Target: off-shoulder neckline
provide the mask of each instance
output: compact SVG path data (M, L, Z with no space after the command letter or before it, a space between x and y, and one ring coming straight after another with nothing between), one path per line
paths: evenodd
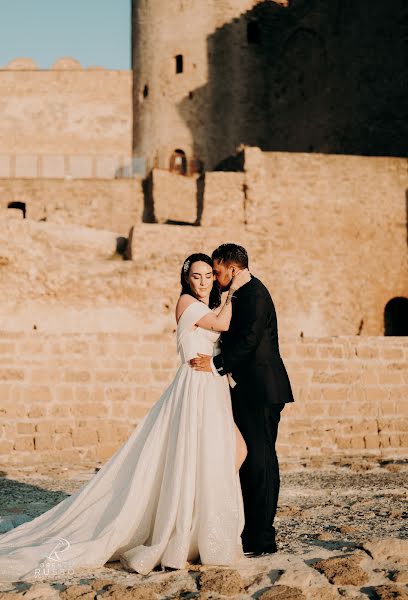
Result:
M180 316L178 322L177 321L177 326L180 324L181 320L190 307L197 304L201 304L205 306L211 311L211 310L208 305L198 300L193 300L184 310Z

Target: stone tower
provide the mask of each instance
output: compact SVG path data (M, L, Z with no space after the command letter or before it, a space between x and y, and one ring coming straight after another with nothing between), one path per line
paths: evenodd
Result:
M203 163L206 170L222 167L240 144L258 146L265 151L283 151L402 156L406 155L407 121L402 118L408 104L408 84L404 50L408 28L408 5L402 0L389 3L379 0L271 0L133 0L134 154L145 157L148 167L173 168L181 172L194 170L194 159Z
M149 168L153 166L168 168L176 152L185 153L188 163L193 158L203 162L206 168L212 168L223 154L218 151L211 153L211 127L208 120L209 94L209 80L212 61L221 58L209 55L209 41L216 30L251 8L257 2L252 0L143 0L132 0L134 95L134 153L145 157Z

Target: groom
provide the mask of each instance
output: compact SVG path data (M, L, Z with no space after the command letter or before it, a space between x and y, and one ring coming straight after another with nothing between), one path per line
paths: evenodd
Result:
M277 322L274 304L266 287L255 277L251 275L251 280L236 291L233 297L233 310L230 329L221 336L221 354L213 357L202 355L189 361L196 370L211 372L221 375L230 374L233 379L231 393L234 419L246 442L248 454L240 470L240 478L243 496L245 516L245 525L242 535L244 552L254 555L277 552L273 523L276 511L280 485L278 460L275 449L280 414L285 404L294 400L288 376L279 352ZM229 289L234 274L248 267L248 256L245 248L229 242L218 247L212 254L214 275L222 291Z

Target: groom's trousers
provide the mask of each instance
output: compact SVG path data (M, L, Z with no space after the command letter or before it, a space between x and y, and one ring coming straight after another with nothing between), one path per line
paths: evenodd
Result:
M245 525L242 535L243 547L246 552L256 552L266 550L275 543L275 531L273 524L277 507L280 485L279 466L275 446L280 418L284 404L273 404L266 406L257 406L253 404L253 400L240 390L238 385L231 390L234 419L247 445L248 454L240 470L240 478L243 497L245 517Z

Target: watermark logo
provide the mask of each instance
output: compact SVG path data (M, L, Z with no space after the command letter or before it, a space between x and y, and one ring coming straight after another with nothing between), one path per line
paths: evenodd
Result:
M52 541L53 543L51 550L40 558L35 568L30 571L25 571L24 558L24 549L22 560L13 555L13 548L9 546L4 547L10 549L10 555L3 557L0 562L0 582L7 581L13 581L30 580L34 579L37 580L51 577L56 579L60 576L65 576L74 575L75 572L73 560L64 560L64 554L66 555L71 546L70 542L66 539L58 536L41 544L41 547L49 546Z
M73 575L74 573L73 562L68 560L64 560L64 553L68 552L71 543L66 539L59 536L53 539L55 540L54 545L50 552L46 556L47 561L40 562L38 567L34 569L34 577L37 579L41 579L49 577L57 577L63 575Z
M69 541L64 538L59 537L55 538L58 540L57 544L55 545L53 549L47 556L50 560L56 561L60 561L62 560L60 554L62 554L67 551L70 547L70 545Z
M40 559L35 568L31 571L25 571L24 566L24 556L21 561L17 557L13 557L13 550L11 546L6 546L10 551L10 555L2 558L0 565L0 582L7 581L13 581L30 580L34 579L37 580L51 577L56 579L60 576L74 575L75 572L73 560L64 560L64 554L67 553L71 546L70 542L66 539L58 536L50 539L40 546L49 545L50 542L54 542L52 548L44 557Z

